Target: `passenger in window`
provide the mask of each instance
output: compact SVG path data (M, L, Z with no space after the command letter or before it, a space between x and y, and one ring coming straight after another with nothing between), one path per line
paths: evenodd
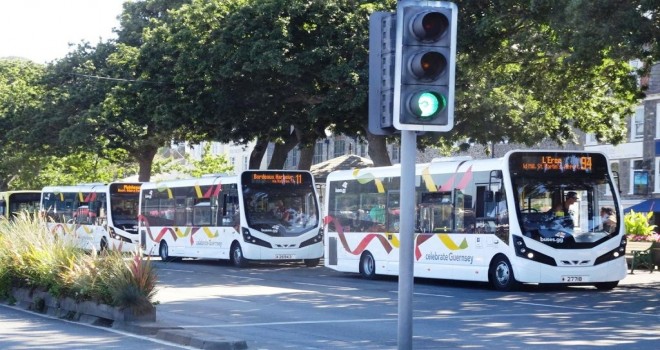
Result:
M375 206L371 208L370 212L369 210L369 215L372 221L376 223L383 224L385 223L385 209L384 200L381 198L379 198Z
M615 231L617 223L616 217L613 208L609 207L602 207L600 211L602 230L608 233L612 233Z
M344 231L351 231L352 228L356 226L357 222L356 221L358 217L358 213L356 205L354 205L350 199L345 197L342 200L337 210L336 215L343 228Z
M311 227L317 225L317 218L314 212L313 212L308 216L307 221L305 227Z
M299 206L298 209L293 216L294 224L297 226L305 226L308 220L308 216L304 213L302 206Z

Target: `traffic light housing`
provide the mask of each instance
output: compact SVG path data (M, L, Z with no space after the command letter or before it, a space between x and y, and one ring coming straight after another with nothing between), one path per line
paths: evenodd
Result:
M396 31L395 22L396 14L387 12L373 12L370 17L369 38L369 127L369 133L376 135L391 135L396 131L393 126L394 65L395 49L395 29Z
M399 130L430 131L448 131L453 128L455 65L457 18L457 6L452 2L422 1L417 0L409 1L399 1L396 14L396 45L394 65L393 118L393 126Z

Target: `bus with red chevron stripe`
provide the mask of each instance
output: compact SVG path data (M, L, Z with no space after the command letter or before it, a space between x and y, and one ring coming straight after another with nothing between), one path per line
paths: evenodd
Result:
M269 170L248 170L236 175L211 175L195 178L142 184L140 198L139 230L145 254L158 255L164 261L183 258L216 259L228 260L237 267L244 267L251 261L300 261L311 267L318 265L323 253L323 235L318 198L312 173L305 171Z
M499 290L511 290L523 283L538 284L589 285L605 290L615 288L626 275L625 249L626 241L622 210L619 203L618 188L605 155L597 152L547 150L543 151L512 151L499 159L446 158L416 165L415 193L401 194L399 190L401 170L399 166L369 168L332 172L327 178L325 198L325 266L338 271L358 273L370 279L378 274L397 275L399 270L399 245L403 238L414 239L414 277L487 282ZM415 230L404 237L399 230L399 209L400 195L413 195L415 206ZM614 213L606 226L600 214L605 207Z
M50 231L57 236L72 240L75 245L83 249L101 251L109 249L125 252L135 252L139 247L139 237L137 233L137 225L139 194L141 183L114 183L83 184L70 186L47 186L42 189L40 208L42 215L46 220Z

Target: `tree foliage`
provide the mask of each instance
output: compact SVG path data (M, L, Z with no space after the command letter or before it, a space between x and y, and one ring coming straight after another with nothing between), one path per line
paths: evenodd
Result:
M0 61L0 124L5 130L0 176L5 183L19 172L40 171L39 157L77 155L71 159L110 160L129 170L125 156L139 162L140 181L148 181L157 149L174 141L212 141L246 143L256 139L258 147L250 162L257 165L268 141L276 144L270 167L281 167L290 148L298 144L306 156L316 140L325 137L324 129L369 140L372 151L384 145L384 139L367 133L368 45L368 16L375 11L394 11L397 2L390 0L145 0L125 3L117 39L92 45L83 42L67 56L45 67L28 63ZM660 3L652 0L493 0L485 1L457 1L459 9L455 128L447 134L428 134L420 139L421 145L449 149L458 142L485 144L504 141L533 145L546 138L562 144L575 141L575 129L594 133L600 140L616 144L625 138L625 118L642 95L634 73L644 74L660 57ZM643 70L635 73L627 62L636 58L646 63ZM387 158L372 154L379 164L387 163Z
M10 137L16 124L25 115L31 111L42 108L40 96L44 94L44 88L38 84L45 72L44 67L27 60L17 59L0 59L0 131L0 142L1 146L0 151L0 189L8 188L11 182L21 175L35 169L38 165L26 150L25 144L19 139Z
M228 173L234 170L234 167L229 161L225 155L213 155L211 152L211 147L210 143L205 143L202 152L202 156L200 160L190 160L191 168L185 172L194 177L200 177L204 175L211 174Z

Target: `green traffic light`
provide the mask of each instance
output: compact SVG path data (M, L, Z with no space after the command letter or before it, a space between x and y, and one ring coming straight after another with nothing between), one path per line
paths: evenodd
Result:
M445 97L441 95L437 94L433 92L419 92L412 96L411 103L411 108L416 116L421 119L433 119L439 112L445 108L447 103Z

